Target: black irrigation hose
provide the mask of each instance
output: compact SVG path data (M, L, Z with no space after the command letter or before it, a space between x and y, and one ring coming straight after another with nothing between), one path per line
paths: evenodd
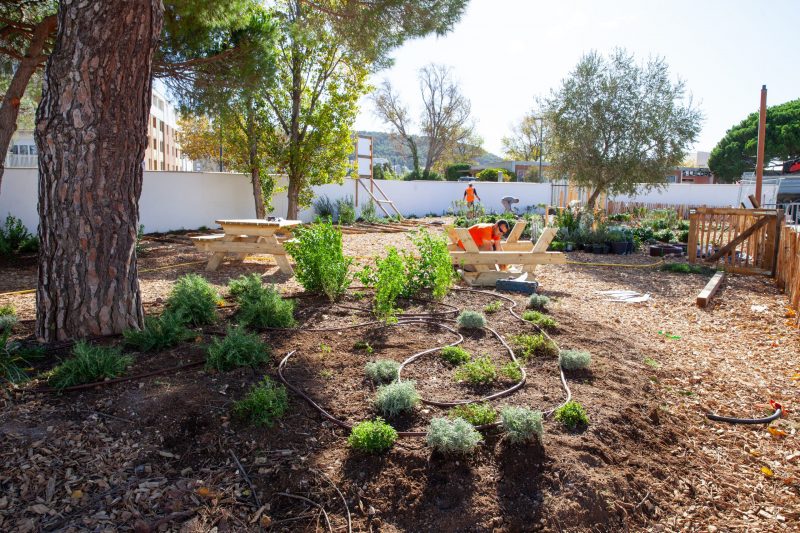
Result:
M721 416L711 413L706 413L707 418L713 421L730 423L731 424L748 424L752 425L763 424L768 424L782 416L782 407L779 406L771 416L760 418L738 418Z

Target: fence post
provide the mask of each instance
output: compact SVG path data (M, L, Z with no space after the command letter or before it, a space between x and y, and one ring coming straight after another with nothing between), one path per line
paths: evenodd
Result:
M689 236L687 246L687 254L689 263L696 263L697 259L697 249L698 213L692 210L689 214L690 227L689 228Z

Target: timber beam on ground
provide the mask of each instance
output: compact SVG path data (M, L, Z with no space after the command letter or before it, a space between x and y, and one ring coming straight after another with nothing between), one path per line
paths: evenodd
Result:
M725 278L725 272L719 271L712 277L704 288L697 297L696 302L697 306L703 308L707 307L720 288Z

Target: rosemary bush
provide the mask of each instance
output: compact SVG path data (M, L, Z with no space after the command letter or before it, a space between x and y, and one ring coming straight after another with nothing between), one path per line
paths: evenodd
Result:
M130 329L123 332L125 345L142 352L159 351L175 346L189 338L192 334L185 326L183 321L177 314L166 313L159 317L146 317L143 330Z
M543 414L539 411L533 411L527 408L521 407L504 407L500 411L501 424L510 442L514 444L533 441L537 439L541 440L543 429Z
M394 416L403 412L410 411L419 403L420 397L416 390L414 381L396 381L389 384L380 386L377 391L376 404L377 409L384 415L390 417Z
M461 418L456 418L452 420L445 418L433 418L430 423L426 439L427 444L437 451L449 454L465 454L473 451L478 444L482 439L481 434L467 421Z
M187 274L177 280L166 302L167 312L173 314L188 325L197 326L213 323L217 319L216 310L218 305L221 301L219 294L203 277L195 274Z
M223 339L215 338L208 348L206 364L206 369L215 369L219 371L227 371L237 367L248 366L253 367L268 362L271 354L268 346L262 341L258 335L248 333L241 327L227 329L226 335Z
M277 384L266 375L263 380L252 387L248 393L243 399L236 402L233 407L233 414L235 418L256 426L272 427L277 419L281 418L288 409L288 397L285 387Z

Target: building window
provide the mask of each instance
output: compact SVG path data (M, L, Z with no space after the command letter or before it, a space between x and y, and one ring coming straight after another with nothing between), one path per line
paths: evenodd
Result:
M155 150L157 147L157 142L155 136L153 139L153 149Z
M160 141L160 150L163 154L164 152L164 141L162 141L164 140Z
M163 161L161 161L161 170L165 170L165 162Z
M156 118L154 115L152 118L152 122L153 128L156 128Z

